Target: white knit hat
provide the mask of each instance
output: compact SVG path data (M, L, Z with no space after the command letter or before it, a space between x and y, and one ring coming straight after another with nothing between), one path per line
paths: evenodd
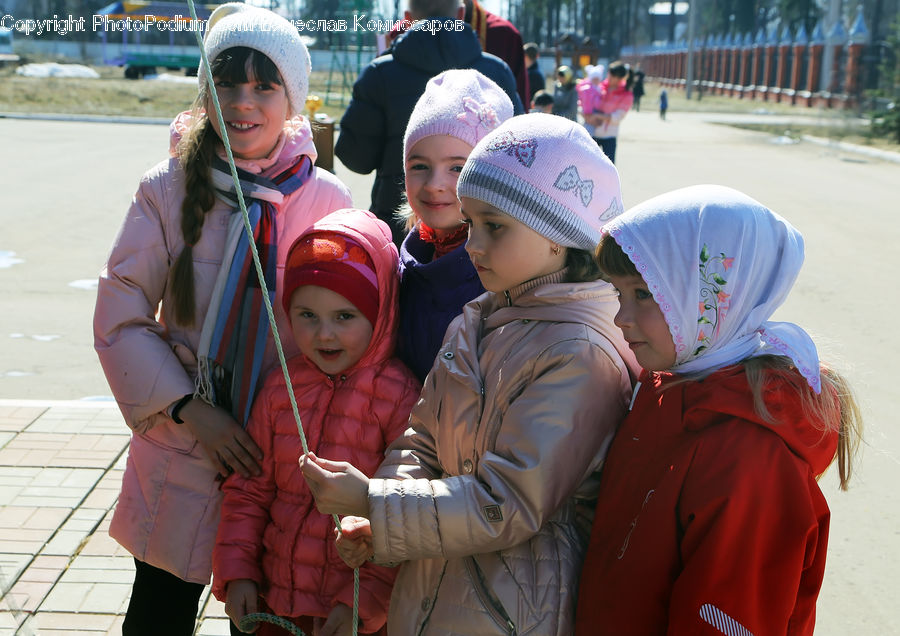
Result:
M442 134L454 137L474 146L487 134L513 115L513 105L508 95L493 81L474 69L456 69L445 71L429 80L423 94L417 102L409 118L404 138L404 157L408 156L414 144L425 137Z
M275 64L281 76L289 102L289 118L299 114L305 106L311 69L311 62L309 53L296 28L287 20L268 10L241 3L233 2L218 6L210 16L204 41L204 47L210 63L224 50L235 47L247 47L263 53ZM198 76L201 88L206 85L206 76L202 64Z
M478 143L467 159L457 183L457 196L473 198L493 206L523 223L546 238L561 245L593 252L600 240L602 226L623 212L618 171L582 126L561 116L539 113L531 113L510 118Z

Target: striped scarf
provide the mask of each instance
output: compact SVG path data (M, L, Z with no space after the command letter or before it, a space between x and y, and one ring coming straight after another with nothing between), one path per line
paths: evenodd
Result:
M224 255L201 333L199 352L199 366L195 394L206 402L226 408L242 426L246 426L261 373L269 328L269 320L262 296L262 287L257 274L229 165L216 156L212 168L212 181L220 198L236 206L230 218ZM264 282L270 301L274 301L276 291L277 255L276 210L286 196L300 188L312 172L312 163L305 155L288 169L271 179L252 174L238 168L238 174L263 272Z

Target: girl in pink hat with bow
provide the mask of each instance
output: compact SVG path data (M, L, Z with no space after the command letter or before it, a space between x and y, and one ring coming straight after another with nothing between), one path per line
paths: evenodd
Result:
M626 409L636 368L634 358L612 323L617 298L612 287L601 279L592 257L602 226L622 210L618 172L580 125L559 116L537 113L510 118L476 144L462 169L457 187L468 232L466 250L487 292L466 305L450 326L406 431L392 446L372 480L350 465L309 455L301 463L321 511L345 514L340 550L350 565L366 560L401 563L388 614L388 631L393 634L522 634L562 636L572 634L577 580L587 539L588 513L608 444Z

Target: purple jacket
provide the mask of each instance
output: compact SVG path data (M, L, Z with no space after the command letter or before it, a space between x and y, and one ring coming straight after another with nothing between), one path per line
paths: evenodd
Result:
M447 327L454 318L460 314L464 305L485 291L463 245L433 262L434 246L420 239L418 230L414 229L407 236L400 249L401 284L400 289L400 325L398 339L398 355L422 382L426 377L442 344Z

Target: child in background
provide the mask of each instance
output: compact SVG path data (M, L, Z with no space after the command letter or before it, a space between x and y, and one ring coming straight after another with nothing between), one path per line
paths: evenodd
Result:
M401 273L400 304L399 356L422 382L431 368L449 324L462 310L463 305L485 291L465 250L467 228L460 213L456 190L458 175L473 146L489 132L513 115L513 105L506 93L490 79L473 69L445 71L429 81L409 120L405 135L405 170L407 207L401 212L411 229L400 248Z
M824 572L830 513L816 480L837 456L842 489L850 478L852 452L859 435L858 410L843 378L819 362L815 346L808 334L795 324L768 320L785 299L799 272L804 254L802 237L788 222L744 194L719 186L695 186L650 199L609 224L598 252L599 263L621 295L616 322L645 370L631 410L614 441L603 470L594 528L583 572L577 618L577 634L813 634L816 600Z
M663 88L660 93L659 99L660 117L664 121L666 117L666 113L668 106L668 100L667 91Z
M607 446L627 407L632 385L633 356L611 321L616 304L613 287L602 281L591 255L604 224L621 210L618 174L580 125L555 115L530 114L512 118L478 142L460 175L458 189L469 232L466 248L488 293L469 303L451 326L403 437L393 443L382 466L371 481L345 462L334 462L309 454L301 464L322 511L349 515L339 545L350 565L373 555L376 562L402 562L389 608L388 629L391 634L572 634L578 575L587 538L583 504L592 500Z
M193 634L200 594L209 578L221 496L219 479L232 469L246 476L259 471L260 450L243 428L258 378L277 362L255 274L238 277L243 267L253 268L240 212L236 210L232 179L215 117L205 74L200 70L200 90L193 113L182 113L173 124L171 157L150 170L143 178L100 277L94 319L95 346L112 392L133 434L120 494L109 533L135 557L136 574L123 629L124 634ZM310 69L309 55L294 26L274 13L242 4L226 4L213 11L204 43L248 206L256 226L268 292L275 296L288 247L310 224L334 210L352 204L349 192L334 176L313 166L316 153L308 120L299 115L305 103ZM245 322L224 331L215 348L209 336L217 322L242 315L260 325L252 331ZM199 365L206 370L204 395L210 398L212 368L217 379L214 405L194 397ZM287 353L296 353L284 313L276 307L276 317ZM234 282L226 293L224 281L232 273Z
M310 451L351 462L370 476L382 461L386 445L402 434L421 385L393 354L397 326L398 258L389 227L366 210L340 210L315 223L291 248L285 265L283 303L300 354L288 361L291 383ZM263 452L261 475L248 478L233 474L225 483L223 508L213 557L214 595L226 603L226 611L236 626L245 614L264 610L290 619L308 633L350 634L353 600L353 574L334 550L334 518L315 511L313 498L296 464L303 452L282 369L272 370L253 407L248 430ZM362 633L376 632L384 625L395 570L364 564L360 573L360 619ZM262 624L257 633L264 635L275 628Z
M610 64L607 73L607 77L597 87L600 94L599 104L595 108L593 114L589 115L585 112L585 122L594 126L593 137L610 160L615 163L617 139L620 124L631 108L633 103L633 95L631 91L632 74L629 67L621 61L615 61Z
M602 101L600 86L604 78L605 67L601 64L595 65L586 65L585 70L585 77L576 84L576 90L580 112L586 130L591 137L596 139L594 114L600 113L600 105Z
M531 104L531 108L530 112L541 112L549 114L553 112L554 99L552 94L545 90L540 90L535 94Z
M565 117L573 121L577 121L578 101L578 97L572 69L568 66L563 65L557 69L556 78L553 95L553 114Z

